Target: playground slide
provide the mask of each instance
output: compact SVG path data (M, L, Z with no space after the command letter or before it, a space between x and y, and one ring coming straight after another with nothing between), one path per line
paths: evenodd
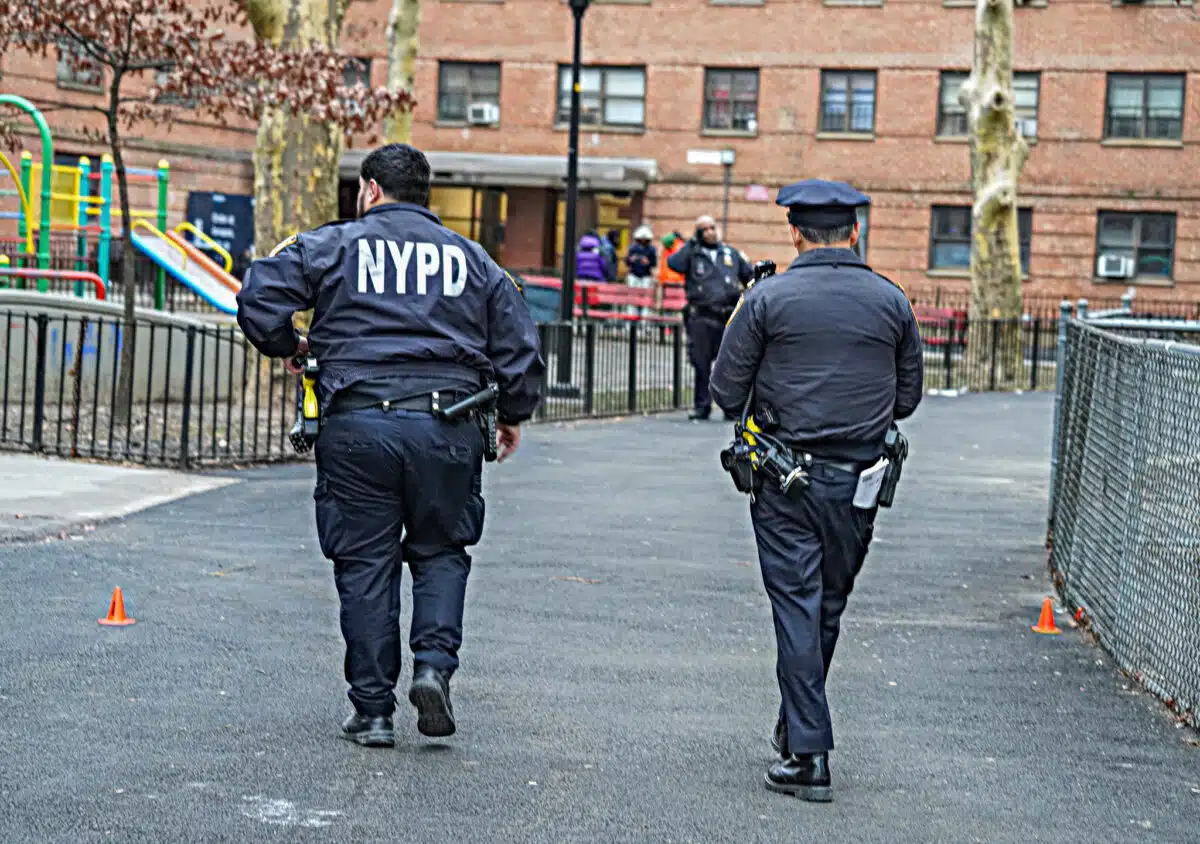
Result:
M172 232L164 236L156 231L152 234L143 228L132 233L132 239L135 246L180 283L192 290L210 305L227 314L237 313L236 293L241 288L237 279L225 272L189 243Z

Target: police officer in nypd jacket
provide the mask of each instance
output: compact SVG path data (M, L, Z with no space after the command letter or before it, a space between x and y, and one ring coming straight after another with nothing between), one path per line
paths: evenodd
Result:
M798 500L766 481L750 503L764 585L772 606L777 644L777 678L782 700L772 743L781 757L765 774L767 788L818 801L832 799L828 753L834 745L825 684L839 633L841 616L868 550L877 511L878 471L889 426L912 415L921 400L923 387L922 345L917 323L906 295L898 286L871 270L853 250L859 235L855 208L869 203L869 198L844 183L810 179L782 188L776 203L787 208L790 237L799 254L785 272L758 281L745 293L727 327L711 376L711 390L719 407L739 414L753 390L755 418L777 418L774 436L809 465L810 484Z
M424 154L409 145L390 144L370 153L361 164L358 219L334 222L283 241L268 257L252 263L238 297L238 325L264 355L281 358L312 354L319 363L318 390L321 427L316 443L316 524L322 553L332 561L346 650L344 668L354 711L342 725L342 736L365 746L393 746L394 689L401 671L400 613L402 561L411 568L413 609L409 642L415 663L408 701L417 709L417 729L426 736L449 736L456 730L448 683L459 665L465 594L471 559L466 549L481 539L484 517L481 481L484 445L480 427L468 417L446 422L431 414L435 390L443 407L480 390L488 380L499 384L497 435L500 461L518 447L521 423L533 416L544 369L536 328L516 283L475 243L444 227L428 209L431 170ZM293 313L315 308L308 337L300 337L293 327Z
M695 420L709 419L712 401L709 389L711 367L720 345L724 326L738 300L744 286L753 276L752 268L737 250L720 241L716 224L712 217L702 216L697 219L694 237L681 249L667 259L668 268L684 275L687 304L685 318L689 358L694 368L694 408L688 418Z

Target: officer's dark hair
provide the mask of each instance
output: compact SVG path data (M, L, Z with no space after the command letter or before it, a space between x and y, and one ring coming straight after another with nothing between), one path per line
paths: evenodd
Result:
M849 241L853 232L854 224L849 225L832 228L825 228L817 229L797 226L797 228L803 238L810 243L830 244Z
M373 179L389 199L424 206L428 205L430 189L431 169L427 159L421 151L407 144L393 143L378 148L366 156L361 165L360 174L365 183Z

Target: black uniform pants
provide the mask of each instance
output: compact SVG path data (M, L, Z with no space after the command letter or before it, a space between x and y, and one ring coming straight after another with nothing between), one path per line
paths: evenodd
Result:
M465 594L471 559L465 548L480 541L485 516L481 491L483 439L478 426L468 418L450 424L420 412L375 407L328 416L316 443L317 482L314 494L318 535L323 554L333 561L335 582L339 593L341 630L346 644L345 677L350 686L348 696L358 712L367 716L390 715L395 709L394 689L402 666L399 625L402 562L408 562L413 581L413 605L410 641L415 665L429 664L451 676L457 668L462 635Z
M712 366L718 354L725 326L719 319L706 316L697 316L687 319L686 323L688 356L694 370L694 407L697 412L706 416L710 413L712 401L709 385Z
M848 471L818 464L811 469L812 484L802 501L793 502L766 480L751 509L763 581L772 606L777 644L777 675L781 696L780 718L787 724L788 753L809 754L833 750L832 725L826 697L825 682L839 635L841 616L868 551L877 510L860 510L851 504L859 476Z

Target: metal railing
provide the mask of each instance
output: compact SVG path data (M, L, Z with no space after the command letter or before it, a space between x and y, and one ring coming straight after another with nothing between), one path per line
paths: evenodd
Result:
M1130 675L1166 702L1187 724L1200 725L1200 322L1131 319L1123 309L1107 314L1088 314L1084 307L1079 318L1071 318L1065 308L1059 334L1060 388L1056 397L1048 534L1050 568L1062 598Z
M270 462L294 458L286 436L295 418L295 377L287 374L281 361L264 359L233 324L211 324L174 317L138 317L131 333L113 307L89 313L40 311L35 307L8 307L0 311L4 321L0 328L0 446L68 457L90 458L183 468ZM118 402L120 352L124 342L135 342L133 388L123 408Z

